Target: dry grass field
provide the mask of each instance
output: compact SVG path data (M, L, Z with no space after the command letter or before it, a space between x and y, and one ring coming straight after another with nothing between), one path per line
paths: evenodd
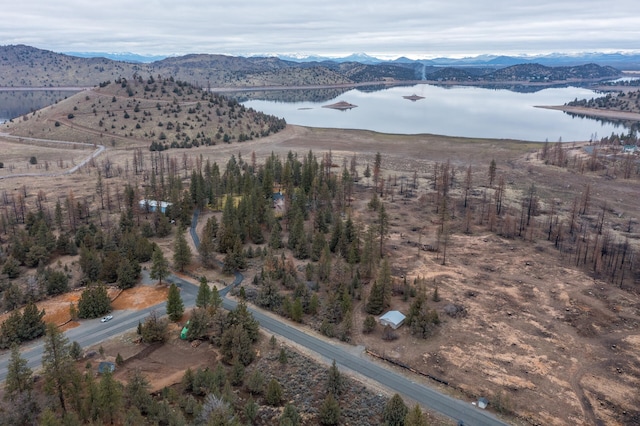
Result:
M575 254L558 250L543 230L551 216L567 222L574 198L579 198L589 186L592 196L591 208L584 216L585 223L594 223L604 211L603 224L612 238L628 241L634 253L640 252L640 176L622 179L616 171L613 153L609 167L591 172L550 165L540 160L541 145L516 141L467 139L425 135L407 136L289 126L277 133L251 140L164 151L162 155L178 164L187 186L191 170L200 161L214 161L223 167L231 156L260 161L273 153L285 158L289 150L303 156L311 150L319 157L330 152L334 164L341 165L356 155L360 176L378 151L382 156L382 173L389 185L384 199L390 219L390 231L385 246L395 280L421 278L429 296L437 286L441 301L429 303L439 312L443 322L433 337L423 341L412 336L407 327L399 328L397 341L384 341L380 330L366 336L360 332L364 314L359 301L354 310L354 344L362 344L448 382L450 386L429 383L470 402L481 395L504 404L514 423L554 425L628 425L640 423L640 301L638 276L628 276L621 287L575 263ZM123 110L139 100L143 111L145 99L131 99L122 94L102 93L98 90L80 93L32 116L3 127L1 131L25 137L106 145L106 151L74 174L49 177L32 176L0 179L0 193L14 194L27 190L26 202L34 206L38 191L46 193L48 207L72 192L77 200L86 200L98 213L97 178L107 165L115 172L105 181L113 193L128 182L142 189L149 174L135 174L132 168L134 152L140 147L148 164L154 154L148 151L152 126L133 130L132 121L123 117ZM492 159L505 182L505 205L516 212L532 183L536 186L539 203L534 230L524 237L501 234L474 216L468 232L463 232L462 208L455 207L458 215L444 254L419 250L411 242L437 245L439 224L435 211L433 172L435 164L449 163L455 172L452 187L453 197L462 197L466 169L472 167L472 202L479 207L484 192L491 193L487 175ZM64 168L91 154L92 149L72 149L2 138L0 134L0 147L8 147L0 177L23 171L44 173L42 164L47 161L54 172L62 158ZM357 184L352 209L353 217L367 219L367 203L371 197L371 182L363 177ZM418 186L415 197L405 199L390 182L412 178L416 173ZM563 146L569 158L587 158L584 143ZM444 314L445 305L462 304L467 316L453 318ZM394 296L391 306L406 313L410 302ZM111 213L101 212L101 220L117 224L118 210ZM109 104L109 111L90 112L100 98ZM248 283L261 267L254 262L245 274ZM112 122L106 130L94 122L109 114ZM208 353L205 349L193 352L193 366ZM39 167L25 164L30 156L37 156ZM183 112L198 101L184 99ZM201 266L195 261L192 271L202 273ZM188 122L185 115L171 121ZM159 101L153 98L149 111ZM76 108L73 119L66 118ZM172 366L178 372L184 367Z

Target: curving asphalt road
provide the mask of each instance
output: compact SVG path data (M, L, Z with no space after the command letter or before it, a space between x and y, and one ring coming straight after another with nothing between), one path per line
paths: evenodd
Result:
M354 354L353 348L348 348L335 342L323 340L308 334L284 321L267 315L249 306L249 310L264 329L302 346L325 358L327 362L335 360L338 365L377 382L386 387L452 419L463 421L465 425L480 426L506 426L509 425L488 412L475 407L469 403L445 395L429 387L411 380L370 360L360 353ZM83 347L92 346L134 328L154 310L160 315L166 314L166 301L155 306L139 311L118 311L114 313L114 320L102 324L99 319L84 320L80 327L69 330L65 333L69 341L76 341ZM185 307L194 306L199 287L172 274L167 280L176 283L181 289L181 294ZM43 348L42 339L22 348L22 357L26 359L30 368L35 369L40 366ZM231 310L238 306L236 302L225 297L230 289L240 284L244 278L240 272L236 272L234 280L231 284L220 291L225 309ZM0 382L6 379L9 352L0 356ZM196 209L190 231L196 247L200 244L195 230L199 213Z

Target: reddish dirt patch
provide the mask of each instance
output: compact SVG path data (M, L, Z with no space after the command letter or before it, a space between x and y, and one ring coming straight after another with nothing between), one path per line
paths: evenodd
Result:
M114 287L108 288L108 293L112 301L112 308L115 310L140 310L159 303L167 299L168 289L166 286L136 286L136 287L122 291ZM71 303L77 306L79 300L81 296L83 289L78 289L68 293L45 300L41 301L36 304L39 310L44 310L45 314L43 318L44 322L56 324L66 330L79 326L79 322L71 320L69 309ZM9 315L9 313L0 315L0 323L4 321Z
M112 302L112 308L115 310L121 310L130 309L137 310L144 309L162 302L167 299L168 291L168 287L164 285L160 286L138 286L123 291Z

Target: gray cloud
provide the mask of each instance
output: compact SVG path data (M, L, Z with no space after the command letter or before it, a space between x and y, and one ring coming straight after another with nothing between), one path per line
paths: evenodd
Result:
M122 0L64 0L57 2L46 0L26 0L3 6L0 44L26 44L55 51L85 51L130 52L148 54L222 53L242 55L272 53L299 53L341 56L356 52L386 57L407 56L411 57L458 56L487 53L506 54L529 54L557 52L610 51L640 50L640 19L635 2L628 0L613 0L607 4L593 0L540 0L536 2L517 0L489 0L409 1L399 2L376 0L351 2L342 0L309 1L305 0L269 2L254 0L225 1L213 0L154 0L134 2Z

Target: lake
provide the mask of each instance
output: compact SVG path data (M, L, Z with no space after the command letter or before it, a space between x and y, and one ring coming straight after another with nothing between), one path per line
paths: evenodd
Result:
M78 92L77 91L61 90L0 90L0 124L9 120L40 109L53 104Z
M398 134L415 134L426 133L452 136L526 140L531 141L584 141L626 131L624 126L589 118L574 117L561 111L536 108L541 105L562 105L575 99L599 97L604 94L586 88L574 87L547 88L533 92L464 86L440 86L420 84L411 86L385 88L381 90L351 89L338 94L326 89L320 94L313 93L293 95L288 91L234 94L245 106L286 119L287 123L315 127L362 129ZM322 107L340 101L344 101L358 106L348 110L338 110ZM414 101L403 98L414 94L424 98Z
M234 97L248 107L284 118L288 123L306 126L370 130L387 133L406 134L428 133L454 136L537 141L584 141L626 131L622 125L599 121L595 119L574 117L560 111L535 108L536 105L560 105L575 99L598 97L603 94L589 89L576 87L546 88L538 91L530 86L521 86L517 92L513 90L462 86L439 86L420 84L408 86L387 87L377 86L354 89L293 90L260 92L241 92L226 95ZM0 123L42 108L74 94L74 91L49 90L0 90ZM345 101L358 106L352 109L341 111L322 107L339 101ZM424 98L413 102L403 97L415 94Z

